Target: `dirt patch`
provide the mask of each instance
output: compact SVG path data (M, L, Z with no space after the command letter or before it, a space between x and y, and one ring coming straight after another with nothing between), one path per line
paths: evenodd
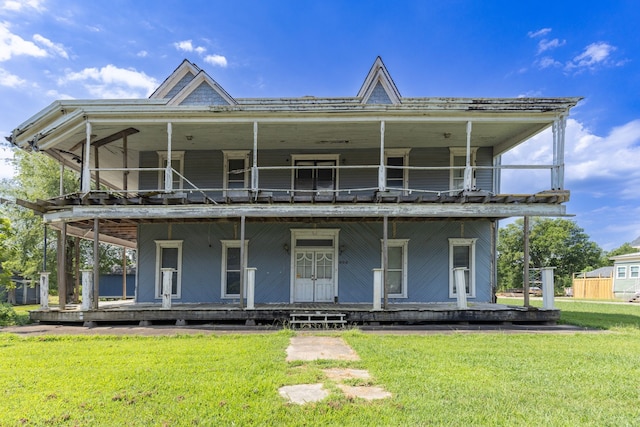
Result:
M352 348L347 345L341 338L337 337L315 336L304 336L292 337L289 345L287 349L287 361L309 361L322 359L335 360L346 360L355 361L360 360L359 357Z

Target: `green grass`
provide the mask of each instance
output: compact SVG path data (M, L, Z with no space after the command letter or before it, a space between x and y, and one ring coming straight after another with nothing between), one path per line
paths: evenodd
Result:
M450 335L372 335L355 330L339 333L363 359L357 362L328 361L285 363L285 350L293 333L287 330L273 334L173 336L169 337L49 336L24 338L0 332L0 399L0 426L27 425L175 426L192 425L300 425L356 426L413 425L498 425L509 426L554 425L564 426L585 425L599 426L640 425L640 335L638 306L568 302L562 316L609 331L560 334L455 333ZM365 383L381 386L393 394L393 398L371 402L347 399L322 373L322 368L339 366L367 369L374 377ZM332 393L322 402L301 406L288 403L277 394L279 386L323 382Z

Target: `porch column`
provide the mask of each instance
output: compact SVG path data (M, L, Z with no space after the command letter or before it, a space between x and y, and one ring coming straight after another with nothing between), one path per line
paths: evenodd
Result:
M93 287L92 276L93 270L89 269L84 269L86 270L82 270L82 295L81 310L84 311L90 310L92 306L93 296Z
M172 191L173 178L173 174L171 162L172 154L171 155L172 145L172 123L168 121L167 126L167 163L165 173L165 191L170 192Z
M523 232L523 244L524 248L523 259L523 286L524 306L528 308L530 304L529 295L529 263L530 259L529 250L529 217L525 215L524 219Z
M258 123L257 121L253 123L253 159L251 173L251 186L252 192L257 193L259 188L259 182L257 162L258 138Z
M457 303L457 309L467 309L466 283L465 276L466 267L457 267L453 269L454 273L454 282L456 291Z
M545 267L541 269L542 292L543 298L543 308L550 310L554 309L554 275L553 273L554 267Z
M60 165L59 188L59 196L63 196L64 194L64 165L62 162Z
M240 309L244 309L244 297L245 275L246 266L245 257L245 215L241 216L240 239L240 276L239 302Z
M170 267L168 268L161 268L162 278L162 309L170 309L172 302L171 298L172 296L172 284L174 269Z
M558 121L558 172L558 189L560 190L564 189L564 153L565 139L566 119L566 115L561 115Z
M86 124L86 134L84 150L83 162L82 167L82 171L81 192L85 194L90 192L90 182L91 178L90 171L90 158L91 136L91 124L87 119Z
M95 158L94 162L95 174L95 189L98 190L100 189L100 185L99 156L99 147L95 146Z
M123 190L125 194L126 195L128 188L128 177L129 173L128 168L128 144L127 135L125 132L123 135L123 169L125 169L123 172Z
M49 308L48 295L49 297L49 278L50 272L44 272L44 271L40 273L40 308L43 310L48 310Z
M552 161L551 180L551 189L554 190L559 187L558 174L558 119L555 119L552 125L553 152L552 150L553 159Z
M471 138L472 122L467 120L466 131L466 155L464 175L464 191L470 191L472 188L472 182L473 172L471 168Z
M122 247L123 251L122 264L122 299L126 301L127 295L127 265L126 248Z
M383 219L383 265L382 271L383 287L384 309L387 310L388 308L388 216L385 215Z
M67 296L66 281L66 262L65 258L66 250L67 226L66 222L62 222L61 229L58 233L57 246L57 279L58 283L59 305L60 310L64 310L67 302L66 300Z
M246 272L247 296L247 304L246 309L251 310L255 309L255 278L256 268L246 268Z
M492 192L495 194L500 194L501 190L501 170L502 172L501 166L502 162L501 161L501 155L499 155L494 157L493 162L493 188Z
M381 297L382 291L383 273L383 269L373 269L373 310L377 311L381 310Z
M385 137L385 121L380 121L380 162L379 167L378 188L380 192L385 191L386 189L386 172L384 151L385 143L384 139Z
M94 234L93 245L93 292L91 304L92 309L98 310L99 306L99 240L99 222L98 218L94 218L94 225L93 230Z

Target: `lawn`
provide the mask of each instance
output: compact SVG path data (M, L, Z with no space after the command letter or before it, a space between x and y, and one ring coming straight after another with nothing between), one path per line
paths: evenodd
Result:
M503 334L371 335L356 330L339 333L362 357L360 362L339 362L327 361L287 364L284 351L293 332L287 330L271 334L152 337L55 336L27 338L0 332L1 393L0 425L295 425L508 425L594 425L640 425L640 306L567 302L568 308L562 315L606 330L565 334ZM393 398L374 402L347 399L322 375L321 367L344 366L366 369L374 376L371 382L393 393ZM302 406L286 403L278 394L279 386L323 382L333 392L324 402ZM589 307L594 314L590 320Z

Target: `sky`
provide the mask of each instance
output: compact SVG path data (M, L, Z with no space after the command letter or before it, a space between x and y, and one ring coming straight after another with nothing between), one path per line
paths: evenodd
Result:
M636 1L420 0L413 1L253 0L134 0L0 0L0 137L8 136L13 129L57 99L146 98L185 58L199 65L233 97L355 96L376 57L380 55L403 97L584 97L567 120L565 187L572 191L567 211L592 239L607 251L640 237L640 30L640 2ZM551 163L551 131L546 131L507 155L502 162L514 164ZM12 167L0 161L0 178L12 177ZM0 146L0 158L13 156L8 144ZM504 182L503 189L517 191L519 182Z

